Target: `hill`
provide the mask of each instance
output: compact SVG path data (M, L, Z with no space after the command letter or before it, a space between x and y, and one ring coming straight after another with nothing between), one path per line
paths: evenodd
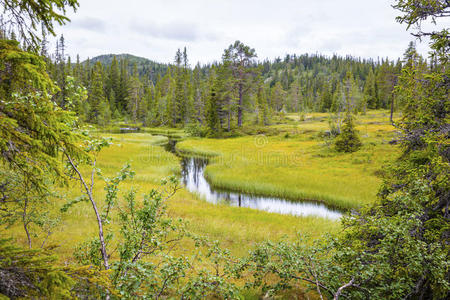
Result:
M104 55L97 56L86 61L84 63L88 62L92 65L100 61L104 67L109 67L114 57L119 61L126 61L130 72L132 71L134 64L136 64L140 77L147 77L156 83L157 76L159 73L162 77L166 73L168 68L168 64L159 63L146 58L136 56L129 54L106 54Z

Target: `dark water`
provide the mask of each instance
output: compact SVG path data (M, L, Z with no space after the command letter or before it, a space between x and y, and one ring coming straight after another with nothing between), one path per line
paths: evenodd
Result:
M208 159L189 157L182 157L181 163L182 171L182 180L188 191L198 194L209 202L215 203L226 203L233 206L246 207L276 213L300 216L317 216L332 219L338 219L343 215L339 211L329 208L323 204L307 201L296 202L274 197L264 197L229 191L225 191L212 188L204 176L204 170L208 163ZM166 148L167 151L175 152L175 141L170 141Z

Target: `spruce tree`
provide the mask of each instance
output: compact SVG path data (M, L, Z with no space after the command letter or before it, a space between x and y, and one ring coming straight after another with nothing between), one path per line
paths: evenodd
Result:
M232 72L235 79L237 93L238 97L237 108L237 123L238 127L242 127L243 123L244 99L252 85L252 78L254 75L254 58L257 57L255 50L245 45L241 41L237 41L228 47L223 54L223 63L227 62L229 67Z
M269 120L268 113L269 113L268 109L267 98L265 89L264 84L261 78L258 80L257 95L257 123L262 126L264 126L268 125L268 118Z
M128 91L126 100L127 102L127 110L132 119L133 123L136 124L138 117L138 113L142 105L142 85L137 73L137 69L136 65L135 65L133 74L128 83Z
M372 68L370 68L369 71L364 87L364 102L367 106L367 108L372 109L373 109L377 108L379 102L378 98L375 77Z
M219 83L216 76L214 69L211 72L209 80L210 82L210 92L208 100L206 106L206 123L209 130L209 136L218 136L220 128L219 111L219 96L217 92Z
M175 74L174 78L175 84L174 98L175 112L176 115L175 120L175 124L184 123L186 114L185 84L186 77L184 74L185 72L182 66L183 58L183 54L179 48L176 53L175 60L175 68L174 66Z
M88 115L88 120L89 122L98 124L100 115L101 107L103 107L103 103L105 102L105 98L104 94L102 76L102 66L100 62L97 62L94 68L93 73L92 82L89 93L88 97L89 107L90 109Z
M345 118L342 125L340 134L336 137L335 142L335 149L339 152L354 152L360 149L362 145L361 141L355 128L352 114L350 110L348 110Z
M118 101L122 95L121 94L120 90L121 86L121 79L119 67L119 64L117 60L116 56L114 56L111 63L110 68L109 66L108 83L106 88L107 92L107 95L110 102L110 106L112 110L119 109L123 108L122 107L120 102Z

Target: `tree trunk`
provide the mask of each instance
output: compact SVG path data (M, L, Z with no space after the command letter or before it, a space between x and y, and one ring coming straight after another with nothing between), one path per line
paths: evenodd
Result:
M394 98L392 95L391 99L390 112L390 122L393 123L393 119L394 107Z
M239 94L238 111L237 109L238 117L238 127L242 127L242 114L243 96L243 88L242 84L239 84Z
M66 153L66 157L68 158L70 164L77 174L85 190L85 192L89 199L91 203L95 213L97 220L99 232L99 238L101 246L101 251L105 270L109 270L108 254L107 256L106 245L104 238L102 219L100 215L95 201L93 197L92 191L94 183L95 165L96 161L94 160L92 173L91 174L91 183L90 187L89 187L80 171L73 161L69 154ZM109 294L108 297L109 300Z
M22 215L23 226L27 237L28 245L30 249L32 248L31 237L28 229L27 212L28 201L28 197L25 197L24 207Z
M227 131L230 132L231 130L231 109L229 108L228 107L227 123Z

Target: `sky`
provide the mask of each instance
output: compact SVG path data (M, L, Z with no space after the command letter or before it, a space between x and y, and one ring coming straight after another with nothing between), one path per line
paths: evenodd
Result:
M177 49L187 47L190 64L206 63L220 60L225 49L237 39L255 49L259 59L272 59L290 54L317 53L327 55L349 55L366 58L388 57L392 60L402 56L409 42L415 39L406 30L406 26L394 21L399 12L390 7L395 1L386 0L146 0L79 0L80 6L76 13L68 12L71 22L57 29L57 34L64 34L67 48L66 53L73 57L79 53L81 60L103 54L116 54L127 53L148 58L161 63L172 63ZM424 54L428 53L426 43L418 44L418 50ZM53 40L50 49L55 47Z

